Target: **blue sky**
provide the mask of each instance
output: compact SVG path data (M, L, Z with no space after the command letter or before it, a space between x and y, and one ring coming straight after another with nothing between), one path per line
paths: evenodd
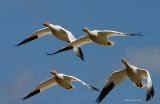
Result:
M127 58L132 64L149 70L150 71L155 89L155 96L147 104L154 104L158 103L160 95L159 83L160 67L160 55L159 57L160 49L159 32L160 22L159 20L160 16L159 9L160 11L159 1L157 0L148 1L144 0L125 0L121 1L115 0L65 0L13 0L15 1L7 0L0 0L0 14L1 12L0 21L1 32L0 45L1 49L0 60L1 75L0 76L0 104L29 104L27 103L35 104L65 104L63 103L72 104L95 104L94 102L99 94L84 87L79 83L75 83L76 89L71 91L67 91L57 86L51 88L42 93L23 102L21 99L33 89L38 84L51 76L49 72L55 68L60 68L57 72L74 75L81 79L87 83L92 84L101 89L103 86L104 82L109 76L112 71L118 70L124 68L120 61L123 58ZM19 47L15 47L13 46L22 40L31 33L38 29L43 28L42 24L44 21L48 21L54 24L60 25L69 30L77 37L83 36L82 27L87 26L91 29L108 29L126 32L141 32L144 37L116 37L112 38L117 44L111 47L106 47L93 44L86 45L82 47L84 53L85 61L83 62L78 58L74 54L72 51L65 52L54 56L46 56L44 53L54 51L64 46L66 43L60 41L50 35ZM145 89L135 88L129 80L126 80L113 90L104 100L101 104L142 104L146 104L145 99L146 93ZM142 101L138 102L132 101L126 102L125 99L139 99Z

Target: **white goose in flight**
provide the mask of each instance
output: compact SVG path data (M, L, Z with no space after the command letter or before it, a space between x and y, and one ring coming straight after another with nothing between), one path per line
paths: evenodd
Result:
M73 76L63 74L59 73L57 73L54 69L53 71L49 72L55 76L53 77L52 77L46 80L41 83L36 87L35 88L35 89L22 99L24 100L37 94L57 84L64 88L65 89L70 90L75 88L71 83L72 81L76 81L82 83L82 84L90 89L97 91L99 91L98 89L92 86L87 84L81 80Z
M109 40L109 37L116 36L137 36L135 35L139 36L143 36L141 34L137 33L128 33L115 31L109 30L94 30L90 31L90 29L86 27L84 27L83 30L86 34L87 32L87 34L70 43L63 48L53 53L48 53L48 55L52 55L55 54L68 50L72 49L72 47L79 47L86 44L94 42L94 43L105 46L111 46L115 44L115 42Z
M51 34L57 38L61 40L69 43L75 41L76 39L73 34L69 31L58 25L54 25L47 22L44 22L43 25L47 27L38 30L33 33L25 39L15 46L19 46L29 42L38 38L45 36L49 34ZM72 47L72 48L78 57L79 57L83 60L84 60L83 53L80 47Z
M104 86L99 96L96 101L98 104L103 100L105 96L107 96L112 89L120 83L126 78L128 77L136 87L142 88L146 87L147 89L146 101L149 101L154 95L154 89L153 87L151 78L148 70L138 68L138 67L132 65L125 59L121 61L125 65L125 69L116 71L112 73L108 80L106 81ZM143 83L143 79L147 79L147 85L144 81Z

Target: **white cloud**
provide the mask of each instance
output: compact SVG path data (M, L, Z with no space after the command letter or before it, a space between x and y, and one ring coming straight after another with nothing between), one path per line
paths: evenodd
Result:
M5 96L3 96L4 98L4 102L9 103L13 102L15 103L20 100L22 99L23 95L22 95L24 92L24 90L27 85L30 81L32 76L32 74L25 70L23 70L17 73L17 74L13 76L8 76L10 77L8 81L8 79L6 80L5 81L0 87L1 94ZM6 99L7 96L7 101Z

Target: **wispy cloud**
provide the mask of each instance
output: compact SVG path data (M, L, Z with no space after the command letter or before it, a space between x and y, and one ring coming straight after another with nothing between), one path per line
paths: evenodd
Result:
M23 70L19 72L15 75L14 76L10 76L9 80L5 80L5 82L1 85L0 86L0 91L1 93L5 99L4 99L2 99L6 101L4 101L4 102L9 103L13 102L15 103L19 100L21 100L21 97L27 84L29 83L32 78L30 77L32 77L31 73L27 72L29 71ZM7 101L6 99L7 96Z
M127 57L133 62L139 65L144 66L148 68L155 69L159 71L160 71L160 48L156 47L146 47L142 48L133 48L127 49L126 54L125 53L126 57Z

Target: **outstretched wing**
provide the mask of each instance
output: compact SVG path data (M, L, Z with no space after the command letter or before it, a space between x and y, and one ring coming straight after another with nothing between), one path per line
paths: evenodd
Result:
M80 49L81 48L77 49L77 48L83 45L88 43L92 42L88 35L84 35L86 36L83 36L76 40L68 44L64 47L60 49L53 53L47 53L47 55L52 55L60 53L65 51L70 50L74 48L75 50L79 50L77 51L76 52L77 56L78 56L83 60L84 60L82 52Z
M73 49L73 50L78 57L82 60L84 61L84 57L82 49L80 47L76 47L74 48Z
M29 42L36 39L46 35L51 34L50 28L46 27L47 28L43 28L36 31L25 39L15 46L19 46Z
M79 79L73 76L68 75L64 75L64 80L67 80L71 82L72 81L76 81L82 83L82 84L90 89L98 91L100 90L95 87L91 85L86 84L86 83Z
M79 47L73 47L73 50L76 55L81 59L84 60L83 53L82 49ZM76 41L76 37L69 31L64 29L63 31L66 32L67 36L68 36L69 42L71 42Z
M22 99L24 100L37 94L53 86L57 84L57 82L56 82L54 77L53 77L51 78L50 78L46 80L41 83L31 92L26 96Z
M102 30L97 32L104 37L118 36L143 36L140 34L138 33L140 32L136 33L127 33L115 31L109 30Z
M97 97L96 103L98 103L98 104L103 100L105 96L107 96L112 89L126 78L126 74L125 70L121 70L119 71L113 72L109 79L105 82L105 84L98 98Z
M90 36L87 35L85 35L81 37L76 40L73 41L66 46L67 47L73 46L74 47L80 47L81 46L89 43L93 41L88 37Z
M150 74L148 70L139 69L138 72L138 73L142 78L147 79L147 88L146 101L149 101L152 97L153 99L154 93L154 89L151 78Z

